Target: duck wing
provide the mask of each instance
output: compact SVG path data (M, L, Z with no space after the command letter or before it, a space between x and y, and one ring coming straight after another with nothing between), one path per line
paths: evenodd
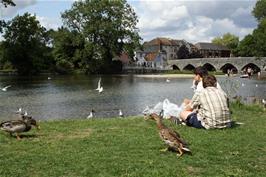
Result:
M20 120L12 120L10 121L5 121L0 124L1 130L7 131L8 132L13 133L18 132L16 133L23 132L27 129L27 125L24 121Z
M163 129L160 131L160 135L162 139L163 139L165 143L171 146L179 146L181 144L184 146L188 145L187 144L180 136L178 133L170 129L166 128L167 129Z

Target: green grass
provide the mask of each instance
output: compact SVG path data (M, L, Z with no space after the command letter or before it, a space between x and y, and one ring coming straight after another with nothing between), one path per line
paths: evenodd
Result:
M21 177L25 176L45 176L54 177L65 176L69 177L88 176L100 176L104 177L115 176L137 176L135 177L148 176L153 177L160 176L164 177L181 176L265 176L266 172L266 112L257 106L244 106L236 104L232 106L233 116L233 120L243 122L243 125L236 126L230 129L218 130L206 130L196 129L184 126L176 126L165 120L166 124L179 132L183 138L189 142L193 155L184 155L178 159L175 152L160 152L160 149L165 147L163 143L160 139L155 124L151 119L146 121L141 117L134 117L122 119L118 118L86 120L45 121L40 123L41 127L41 131L33 130L25 134L20 141L17 140L4 132L0 132L0 176L4 176L8 177L17 176Z

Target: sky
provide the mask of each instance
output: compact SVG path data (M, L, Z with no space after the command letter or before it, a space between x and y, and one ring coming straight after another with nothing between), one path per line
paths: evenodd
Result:
M148 41L158 37L165 37L175 39L183 39L191 43L204 42L210 42L215 37L217 37L229 32L234 35L239 36L240 40L246 35L251 33L257 26L257 21L252 15L252 11L256 3L256 0L129 0L128 2L136 12L139 20L137 26L143 41ZM22 15L26 12L28 12L35 15L42 25L48 29L56 29L62 25L61 13L71 8L71 6L75 0L13 0L17 5L13 7L4 8L3 6L0 6L0 19L10 20L17 15Z

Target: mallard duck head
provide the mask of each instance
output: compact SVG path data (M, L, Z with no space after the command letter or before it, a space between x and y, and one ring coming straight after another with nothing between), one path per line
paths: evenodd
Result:
M38 130L40 130L40 126L36 123L38 122L30 116L24 116L23 114L22 118L25 123L26 121L26 124L35 126Z

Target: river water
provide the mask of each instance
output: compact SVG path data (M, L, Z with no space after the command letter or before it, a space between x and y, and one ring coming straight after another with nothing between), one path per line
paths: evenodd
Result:
M96 112L95 117L102 117L106 118L118 116L118 110L121 109L125 116L140 115L146 106L152 106L166 98L179 105L185 97L191 98L193 94L191 87L193 76L184 78L170 78L170 82L166 82L166 78L150 77L145 77L130 75L100 76L92 76L77 75L73 76L51 76L51 80L44 76L33 77L5 76L0 76L0 87L11 85L6 92L0 90L0 120L5 120L17 118L15 112L20 106L36 119L42 120L53 119L86 118L93 108ZM240 95L244 97L253 96L264 98L266 97L266 80L246 79L234 78L218 77L219 83L229 95ZM98 81L100 77L104 90L101 94L96 90Z

